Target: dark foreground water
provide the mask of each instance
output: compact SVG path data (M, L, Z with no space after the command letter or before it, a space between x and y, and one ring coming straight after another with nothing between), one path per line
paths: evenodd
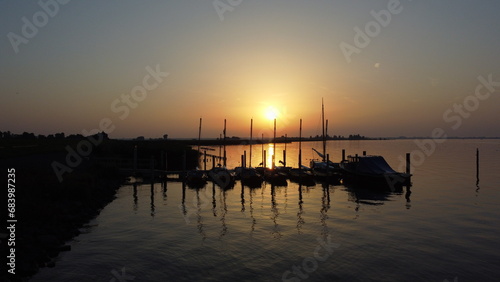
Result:
M43 268L32 281L440 281L500 281L500 275L500 140L450 140L420 148L412 139L391 141L360 141L330 142L327 147L332 159L339 160L343 147L350 154L361 153L365 150L370 154L381 154L395 168L404 169L401 159L407 151L413 153L413 185L410 193L372 192L368 190L347 188L342 185L303 187L289 181L288 187L272 188L269 184L257 189L250 189L237 182L235 188L224 192L210 183L201 190L185 189L184 203L181 183L125 185L118 191L116 199L71 242L72 250L63 254L57 259L55 268ZM250 150L247 146L228 147L229 167L237 166L243 150ZM289 165L297 165L297 144L287 144ZM313 157L311 147L320 148L318 143L303 143L303 163ZM261 146L253 146L253 166L261 162ZM480 149L480 182L476 177L476 148ZM284 145L279 145L275 151L282 152Z

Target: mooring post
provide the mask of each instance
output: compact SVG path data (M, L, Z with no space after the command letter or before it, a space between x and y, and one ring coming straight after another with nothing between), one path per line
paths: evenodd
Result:
M204 171L206 171L206 169L207 155L206 150L204 150L204 161L203 159L204 165Z
M212 168L215 168L215 156L212 156Z
M152 154L150 161L151 177L152 182L154 182L154 157Z
M182 158L182 169L184 173L186 170L186 151L183 151Z
M342 149L342 161L345 161L345 149Z
M286 164L286 150L283 150L283 165L285 168Z
M246 167L246 156L247 158L246 149L244 152L243 158L243 162L241 163L243 163L243 167Z
M166 150L165 155L165 171L168 171L168 153Z
M407 153L406 156L406 173L409 174L411 173L411 162L410 153Z
M162 168L163 163L164 165L164 152L163 149L160 153L160 160L159 167L160 171Z
M133 162L133 167L134 175L136 174L137 170L137 145L134 146Z
M245 166L244 155L241 155L241 167L244 168Z

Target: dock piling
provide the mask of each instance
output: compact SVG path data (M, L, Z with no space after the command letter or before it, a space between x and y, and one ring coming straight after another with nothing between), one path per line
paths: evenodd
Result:
M407 153L406 156L406 173L409 174L411 173L411 162L410 153Z

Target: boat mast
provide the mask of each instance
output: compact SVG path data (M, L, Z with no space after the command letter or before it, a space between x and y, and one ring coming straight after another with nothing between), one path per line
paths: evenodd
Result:
M324 110L324 106L323 97L322 100L322 132L323 150L323 162L325 161L326 153L326 148L325 125Z

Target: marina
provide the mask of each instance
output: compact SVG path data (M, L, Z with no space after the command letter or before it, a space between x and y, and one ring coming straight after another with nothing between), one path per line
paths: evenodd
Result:
M222 189L210 181L202 188L190 188L181 182L138 182L123 185L117 192L117 198L105 208L97 218L81 229L83 233L70 242L73 250L61 254L57 259L55 268L43 268L31 281L108 280L115 278L112 272L124 269L126 274L145 281L169 281L182 277L185 281L214 279L221 281L281 281L300 277L293 273L294 265L308 275L307 281L337 280L342 281L390 280L395 281L451 281L456 277L461 281L494 281L498 274L495 266L498 256L495 250L499 228L494 222L500 215L496 207L498 175L499 140L448 140L436 153L425 161L425 166L414 167L411 192L404 191L379 190L345 184L326 185L322 183L306 186L289 180L287 186L273 186L264 181L260 188L249 188L236 179L233 189ZM343 147L348 155L365 150L384 157L391 166L398 167L401 154L396 152L412 152L416 148L413 140L359 141L327 142L327 149L334 159L341 159ZM227 167L237 167L241 161L240 154L249 146L227 146ZM305 258L312 258L319 241L332 243L331 254L321 251L324 261L316 260L318 266ZM298 143L287 144L287 163L296 168ZM304 142L302 146L305 161L316 156L312 149L322 142ZM476 173L476 147L481 151L479 182ZM260 156L255 156L251 163L260 163ZM284 145L277 144L277 150L284 149ZM449 204L445 206L439 204L445 199Z

